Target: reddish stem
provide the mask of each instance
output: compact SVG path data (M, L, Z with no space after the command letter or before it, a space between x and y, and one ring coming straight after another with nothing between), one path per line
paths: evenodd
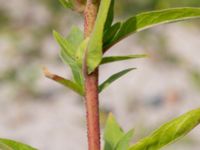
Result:
M85 79L85 89L86 93L85 97L86 101L87 117L88 139L88 149L91 150L100 150L100 135L99 118L99 110L98 93L98 69L97 69L91 74L86 76Z
M85 63L83 69L85 77L85 99L86 103L87 119L88 140L88 150L100 150L100 135L99 116L99 109L98 90L98 68L93 72L90 74L88 74L87 69L87 63L86 63ZM94 26L96 18L99 5L99 1L95 0L87 0L87 2L84 13L85 20L84 29L85 38L89 36L90 36ZM87 56L87 51L86 49L85 61L86 62Z

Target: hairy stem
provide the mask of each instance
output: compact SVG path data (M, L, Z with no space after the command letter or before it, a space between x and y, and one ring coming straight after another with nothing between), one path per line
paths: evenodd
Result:
M93 73L87 76L86 75L85 82L85 89L86 93L85 97L86 101L87 117L88 138L88 149L91 150L100 150L100 135L99 118L99 114L98 89L98 69L96 69Z
M85 82L85 98L87 115L87 119L88 139L88 150L100 150L100 135L99 116L99 109L98 90L98 68L93 72L90 74L87 73L87 65L86 61L87 57L87 51L86 49L85 62L84 68ZM89 36L90 36L91 33L94 27L95 22L98 10L99 4L99 0L87 0L86 7L84 13L85 20L84 25L84 32L85 38Z

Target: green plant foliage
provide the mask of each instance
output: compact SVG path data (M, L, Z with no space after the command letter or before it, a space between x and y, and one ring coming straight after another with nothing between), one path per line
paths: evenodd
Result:
M199 108L197 109L196 109L186 113L179 117L165 124L158 129L149 136L141 140L134 145L129 148L129 150L157 150L168 144L173 142L179 138L184 136L185 135L200 123L200 108Z
M112 0L101 0L101 4L100 5L99 10L95 24L94 29L91 35L88 43L87 52L87 58L88 72L91 73L100 63L102 58L103 40L103 36L104 28L106 21L108 12L110 7L111 1Z
M104 30L106 30L111 27L114 17L114 6L115 0L111 0L111 2L107 17L105 24Z
M104 133L104 137L105 143L104 150L157 150L163 147L168 144L173 142L179 138L183 137L185 135L189 132L200 123L200 108L193 110L184 114L177 118L172 120L162 126L154 132L149 136L141 140L135 144L130 147L129 146L130 141L133 136L133 130L130 130L126 135L116 121L112 114L109 115L106 125Z
M130 69L126 69L114 74L105 81L99 86L99 94L101 92L106 88L112 83L124 75L133 70L137 68L128 68Z
M38 150L34 148L22 143L17 142L12 140L6 139L0 139L0 149L3 150Z
M74 62L76 61L72 59L64 52L66 51L61 51L60 56L63 62L66 64L70 65L73 75L74 79L78 85L83 86L83 77L82 72L78 64Z
M110 27L104 32L103 42L104 52L106 47L108 44L109 46L109 42L110 44L112 40L115 35L119 29L121 25L121 23L117 22L119 23L116 23Z
M133 137L134 130L133 129L131 130L124 135L119 141L115 148L115 150L128 150L129 146L129 144L131 141Z
M200 8L191 8L187 7L189 8L172 8L164 10L154 11L142 13L132 17L123 22L119 30L113 39L112 42L105 46L108 48L122 39L136 32L142 31L142 30L150 28L157 25L162 24L178 21L180 21L188 19L192 19L200 17Z
M129 146L129 144L133 136L134 131L133 129L124 134L124 132L121 128L112 114L109 114L106 124L106 126L104 132L104 138L105 142L104 146L104 150L127 150Z
M66 54L71 58L73 58L74 48L72 44L57 32L55 31L53 31L53 33L54 37L59 44L63 51L65 51Z
M135 54L133 55L119 56L111 56L103 57L101 64L105 64L114 62L119 61L127 60L131 59L142 58L149 56L145 54Z
M67 79L63 79L65 78L57 80L55 81L69 88L75 92L81 95L82 96L84 96L84 92L82 87L81 87L77 84L72 81L71 81Z
M8 146L0 142L0 149L3 150L14 150L12 149Z
M74 26L73 26L70 31L66 39L73 47L73 52L72 50L73 56L76 52L76 51L81 43L83 42L84 38L84 34L78 27Z
M83 66L85 54L87 47L89 39L90 38L86 38L80 45L77 50L75 57L76 57L76 60L80 67L82 68Z
M63 6L63 7L72 9L73 7L72 1L70 0L60 0L60 2Z
M77 93L83 96L84 95L84 91L82 87L76 83L74 83L74 82L59 76L55 74L50 73L47 68L43 68L43 69L45 76L55 81L60 84L61 84Z
M63 6L63 7L72 9L73 10L79 12L83 12L85 7L86 0L59 0L60 2Z
M59 44L62 49L60 54L61 58L65 64L69 65L71 68L73 75L74 79L78 85L82 86L83 88L83 79L82 70L78 63L77 64L76 57L75 59L77 45L81 42L79 41L78 41L70 43L69 41L73 39L73 38L76 39L78 37L77 39L81 39L80 38L80 37L81 36L75 36L77 33L78 32L73 32L75 33L74 37L72 38L71 36L70 38L68 37L69 40L68 40L64 38L58 33L55 30L53 33L55 38ZM74 31L73 29L72 31Z
M121 128L118 124L113 115L111 114L109 114L106 124L104 132L104 139L105 143L104 146L104 150L114 150L119 141L125 134Z

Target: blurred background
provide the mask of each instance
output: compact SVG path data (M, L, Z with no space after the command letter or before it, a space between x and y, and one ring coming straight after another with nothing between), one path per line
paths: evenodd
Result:
M61 33L66 35L73 23L83 29L83 19L81 15L65 9L59 4L58 0L0 0L0 137L9 138L24 142L33 146L41 150L70 150L87 149L84 102L79 96L55 82L45 78L42 73L42 67L46 66L53 72L71 79L69 67L64 65L58 56L59 48L52 36L52 30L54 29ZM100 83L112 74L128 67L137 67L137 70L130 73L113 84L100 95L101 123L103 129L108 112L113 112L121 126L126 130L133 128L135 129L135 134L133 142L149 134L153 130L166 121L171 119L189 110L200 106L200 20L193 20L184 22L159 26L132 36L112 48L106 55L116 54L138 54L145 53L150 56L147 58L120 62L102 66L100 72ZM144 11L167 8L185 6L191 6L200 7L200 0L116 0L116 20L121 20L140 12ZM197 127L187 136L174 144L163 149L167 150L199 150L200 144L200 127Z

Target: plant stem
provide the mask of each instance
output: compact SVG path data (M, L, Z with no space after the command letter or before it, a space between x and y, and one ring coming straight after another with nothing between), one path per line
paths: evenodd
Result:
M88 140L88 150L100 150L100 132L99 117L99 113L98 86L98 68L93 72L90 74L87 73L87 63L85 63L84 67L85 83L85 99L87 116L87 120ZM87 0L86 7L84 13L85 20L84 29L85 38L89 36L90 36L94 26L98 10L99 5L99 1L95 0ZM87 49L86 51L85 62L86 62L87 56Z
M91 74L86 76L85 81L85 89L86 93L85 97L86 101L87 121L88 135L88 149L91 150L100 150L100 135L99 118L99 110L98 93L98 69L97 69Z

